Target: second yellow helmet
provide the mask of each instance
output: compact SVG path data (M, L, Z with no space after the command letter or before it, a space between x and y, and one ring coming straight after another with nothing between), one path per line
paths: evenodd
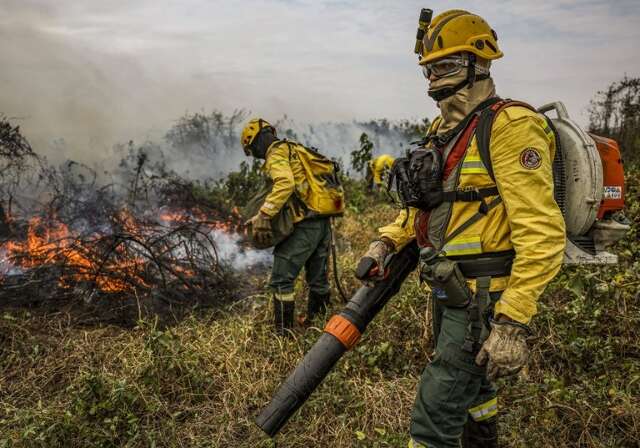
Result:
M241 136L241 144L246 153L258 134L264 129L267 128L271 129L275 133L275 129L270 123L265 120L261 118L253 118L246 124L242 131Z

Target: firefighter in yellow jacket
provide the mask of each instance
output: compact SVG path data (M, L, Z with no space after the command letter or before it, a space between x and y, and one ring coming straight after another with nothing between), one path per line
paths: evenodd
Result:
M341 188L335 173L331 171L332 163L318 153L295 142L277 139L276 129L263 119L252 119L246 124L241 136L241 143L246 155L266 160L263 169L271 180L271 189L264 199L259 211L250 221L254 239L267 247L273 235L272 220L285 207L290 207L293 215L293 232L282 241L276 244L274 250L274 261L269 287L273 291L274 323L278 334L286 334L294 325L294 282L304 266L309 292L307 314L309 320L320 313L324 313L330 300L328 276L328 257L331 237L330 216L341 214L344 207ZM313 172L324 168L324 172Z
M372 243L366 255L382 263L385 257L416 237L421 250L420 275L431 287L436 348L434 360L424 369L412 413L409 447L497 447L496 418L498 405L493 379L518 372L528 359L526 339L539 296L560 268L565 245L564 220L554 198L552 163L556 149L554 135L544 118L524 105L499 101L489 70L492 60L502 57L495 31L479 16L460 10L450 10L439 15L431 22L417 48L421 65L429 85L428 94L437 102L441 115L433 123L424 142L424 151L437 150L443 157L441 203L434 202L434 207L410 208L402 211L395 222L379 229L380 239Z
M368 162L366 179L367 178L368 189L381 188L385 181L386 177L394 162L394 157L388 154L383 154L372 159Z

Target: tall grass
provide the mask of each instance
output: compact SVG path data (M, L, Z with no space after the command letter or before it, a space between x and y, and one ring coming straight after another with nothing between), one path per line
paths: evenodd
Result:
M5 310L0 317L0 447L273 447L253 424L252 419L322 331L321 318L308 328L297 328L293 339L283 339L273 336L268 296L258 294L218 311L209 310L195 314L169 328L162 328L151 321L141 321L134 329L78 325L72 313L43 315L25 310ZM621 263L608 267L565 268L542 296L540 313L534 321L536 335L528 371L516 378L500 380L501 444L507 447L637 447L640 434L640 244L640 169L628 169L628 214L635 226L617 248ZM433 350L427 312L429 299L420 289L414 276L409 278L396 298L382 311L358 346L348 354L276 439L279 447L405 447L410 412L418 379ZM396 212L390 207L361 200L360 207L349 210L338 226L340 251L339 262L347 289L352 293L359 286L352 275L358 257L375 234L375 227L389 221ZM304 306L305 289L298 284L299 310ZM336 296L333 312L341 307Z

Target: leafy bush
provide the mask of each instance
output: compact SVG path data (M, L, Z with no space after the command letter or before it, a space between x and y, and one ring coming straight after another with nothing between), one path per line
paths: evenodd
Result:
M351 165L354 170L358 173L362 173L365 169L372 158L373 147L373 143L371 143L367 134L366 133L362 133L359 140L360 144L360 148L351 152Z
M629 162L640 162L640 78L630 78L626 76L624 78L611 84L606 90L598 92L591 102L589 126L591 132L616 140L620 144L624 159Z
M219 156L226 150L239 145L240 126L246 119L248 115L245 110L236 110L228 116L221 112L215 110L208 114L202 113L186 114L178 120L165 136L166 141L174 147L184 151L193 151L210 157Z
M342 181L345 192L345 201L347 208L354 212L358 213L365 212L380 205L381 204L390 202L390 200L386 193L383 189L371 191L368 187L368 179L352 179L354 178L343 176Z
M245 205L249 200L253 196L258 192L263 185L265 180L265 176L261 169L263 161L259 159L254 158L251 164L245 161L241 162L239 171L235 171L228 174L226 178L217 185L221 188L227 196L231 203L238 205Z

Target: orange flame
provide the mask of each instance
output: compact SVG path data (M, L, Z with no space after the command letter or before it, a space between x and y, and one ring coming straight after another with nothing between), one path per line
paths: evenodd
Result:
M45 265L64 265L66 273L61 275L57 284L63 288L70 288L80 282L93 282L102 292L113 293L132 291L136 285L147 288L152 287L142 278L142 274L149 260L127 254L126 246L120 245L114 249L114 256L104 261L97 261L87 246L79 245L79 234L70 231L66 224L56 219L52 219L46 222L40 217L30 219L26 239L22 241L9 241L0 246L0 251L4 250L4 262L27 269ZM158 216L161 221L172 225L197 221L210 231L217 230L228 232L237 227L239 213L236 208L226 220L214 220L205 212L199 209L189 210L161 210ZM151 226L145 227L128 209L121 209L114 219L122 229L133 235L148 235L155 228ZM176 264L173 268L175 272L188 277L196 275L193 270ZM100 236L96 235L94 239L83 238L83 243L97 243Z
M63 274L58 281L59 286L63 288L71 288L75 283L95 281L98 288L105 292L122 292L131 288L130 284L122 280L97 275L99 268L96 264L73 245L77 235L73 235L65 224L56 220L47 225L38 216L30 220L26 239L24 242L8 241L5 245L7 252L7 259L15 261L22 268L33 268L44 265L52 265L60 263L68 267L72 274ZM108 263L101 267L101 271L119 271L125 276L136 279L138 283L148 287L137 274L145 261L141 259L130 259L116 263ZM133 225L133 220L124 222L126 226Z

